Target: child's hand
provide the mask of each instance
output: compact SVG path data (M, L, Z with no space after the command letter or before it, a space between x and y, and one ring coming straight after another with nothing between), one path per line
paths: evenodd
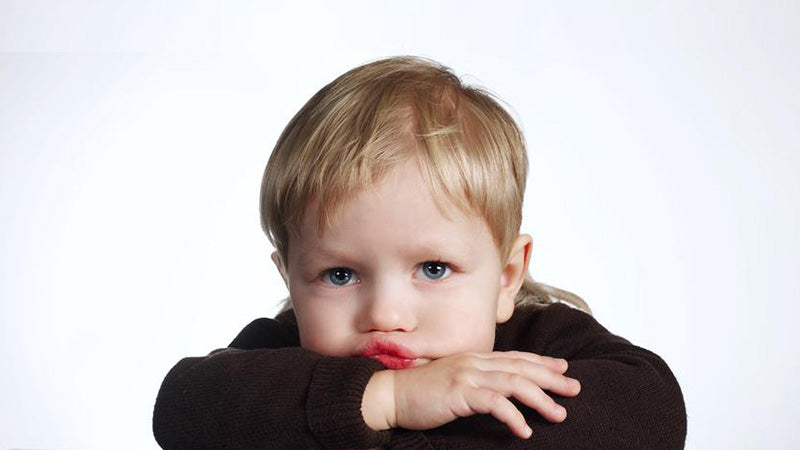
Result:
M576 396L580 390L580 383L563 375L568 366L566 361L526 352L510 351L485 353L463 353L442 358L421 366L400 370L387 370L376 372L370 381L364 395L363 411L366 423L374 429L399 427L416 430L426 430L451 422L457 418L480 414L490 414L506 424L519 437L528 438L531 432L522 414L507 397L512 396L540 413L544 419L557 423L565 419L567 411L542 390L547 390L563 396Z

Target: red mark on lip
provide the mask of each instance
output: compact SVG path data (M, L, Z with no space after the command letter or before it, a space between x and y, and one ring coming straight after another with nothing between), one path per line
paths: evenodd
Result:
M418 357L414 352L399 344L386 339L375 339L368 342L363 348L358 351L359 355L376 359L390 369L403 369L412 365Z

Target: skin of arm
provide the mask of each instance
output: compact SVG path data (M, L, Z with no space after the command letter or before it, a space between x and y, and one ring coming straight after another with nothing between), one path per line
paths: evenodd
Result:
M372 429L378 431L387 430L393 428L392 424L396 423L394 404L394 377L392 372L387 370L382 370L374 373L367 385L365 389L361 408L365 423Z
M500 327L495 351L522 350L565 359L570 363L565 374L581 381L581 393L578 397L551 396L569 412L562 423L551 422L523 404L516 404L534 431L530 439L519 439L498 419L485 413L458 419L436 428L418 431L395 428L394 380L379 362L366 358L328 358L300 348L291 327L280 328L274 319L266 319L243 330L229 348L203 357L183 358L165 377L154 408L153 428L156 438L163 448L363 448L367 447L404 448L433 448L452 446L463 448L513 448L682 449L686 434L686 411L679 385L664 361L655 354L608 332L587 314L562 305L550 305L547 310L521 314L517 319L525 326ZM348 428L341 428L344 418Z

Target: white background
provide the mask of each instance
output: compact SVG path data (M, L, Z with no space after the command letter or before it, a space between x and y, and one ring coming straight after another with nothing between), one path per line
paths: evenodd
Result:
M151 430L152 406L162 378L178 359L224 347L250 319L272 315L285 290L268 257L271 249L259 226L258 197L262 171L282 127L312 94L343 71L381 57L409 53L431 57L453 68L469 82L485 86L510 104L528 139L531 166L522 231L534 235L533 277L582 295L608 329L664 357L682 385L689 417L687 449L791 449L800 447L797 374L800 358L797 321L800 297L800 126L800 7L796 1L430 2L174 2L140 1L121 2L0 1L0 333L0 448L95 449L156 449Z

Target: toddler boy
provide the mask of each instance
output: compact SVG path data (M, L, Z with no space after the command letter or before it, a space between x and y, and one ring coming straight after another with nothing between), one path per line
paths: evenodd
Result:
M246 327L228 347L204 357L184 358L166 375L154 411L154 434L163 448L435 448L452 445L461 448L682 448L686 430L685 406L677 381L660 357L608 332L590 316L588 306L577 297L535 282L527 275L533 239L519 231L527 168L524 140L512 118L487 92L466 86L446 68L423 58L400 57L371 62L345 73L317 93L288 124L271 155L262 184L261 210L264 229L277 250L271 255L291 294L276 319L258 319Z

